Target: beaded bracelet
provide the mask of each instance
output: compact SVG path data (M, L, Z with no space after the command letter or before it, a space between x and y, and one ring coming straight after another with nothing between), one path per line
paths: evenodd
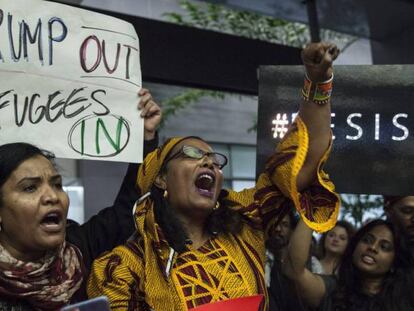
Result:
M316 83L312 82L305 74L304 85L302 90L302 94L304 101L309 102L307 101L312 101L317 104L324 105L328 103L331 96L333 83L333 75L329 80L321 82Z

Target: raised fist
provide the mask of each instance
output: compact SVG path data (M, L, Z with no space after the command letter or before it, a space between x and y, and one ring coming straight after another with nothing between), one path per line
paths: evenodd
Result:
M302 60L305 66L308 77L311 81L316 82L326 81L332 77L333 71L332 64L339 54L339 50L335 44L320 42L322 43L312 43L308 44L302 52Z

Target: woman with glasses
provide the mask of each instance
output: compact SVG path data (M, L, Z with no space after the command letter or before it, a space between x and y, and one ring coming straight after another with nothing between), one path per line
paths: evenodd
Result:
M272 233L278 219L286 213L294 201L302 216L317 230L329 229L335 224L338 207L338 200L326 175L319 169L321 162L326 160L330 142L330 126L329 87L322 90L321 86L331 83L332 71L332 62L339 53L335 46L321 43L308 46L302 54L307 71L308 83L303 91L305 99L301 106L298 118L267 164L266 171L260 175L255 187L238 192L222 189L223 178L222 169L228 162L224 155L217 153L200 137L172 138L146 157L138 172L137 187L141 195L135 207L136 234L124 246L118 247L95 261L88 284L88 295L92 297L105 295L109 298L112 309L127 310L188 310L204 304L235 298L259 295L267 296L264 278L265 241ZM263 299L261 310L267 309L267 299Z

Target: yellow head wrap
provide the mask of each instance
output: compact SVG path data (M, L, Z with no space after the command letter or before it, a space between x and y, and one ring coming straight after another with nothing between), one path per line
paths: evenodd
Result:
M150 192L155 180L163 166L165 161L169 155L171 150L179 143L183 140L193 138L202 140L201 138L193 136L189 136L185 137L174 137L169 139L161 146L152 152L148 154L139 168L136 182L136 186L140 192L142 197L138 202L135 211L140 210L144 203L148 201L148 197L147 193Z

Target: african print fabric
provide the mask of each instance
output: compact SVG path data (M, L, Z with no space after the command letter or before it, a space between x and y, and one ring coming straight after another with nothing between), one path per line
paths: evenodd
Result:
M260 175L256 187L238 192L227 190L221 202L222 208L229 208L239 212L245 221L239 234L221 233L211 239L198 249L190 248L177 255L170 247L154 217L154 203L150 196L137 203L135 214L137 233L127 243L102 256L94 262L88 285L88 296L93 297L104 295L109 297L112 310L188 310L204 304L232 298L263 294L266 299L260 310L267 310L267 295L264 277L265 241L271 235L277 222L293 204L304 219L314 230L321 231L328 230L335 225L339 206L339 199L333 191L334 187L322 169L322 165L326 161L329 151L327 151L320 163L317 183L300 194L296 188L296 179L306 157L308 142L307 130L301 119L297 118L296 123L277 148L275 153L268 162L264 173ZM149 191L169 152L182 138L174 138L146 157L138 172L137 186L143 194Z

